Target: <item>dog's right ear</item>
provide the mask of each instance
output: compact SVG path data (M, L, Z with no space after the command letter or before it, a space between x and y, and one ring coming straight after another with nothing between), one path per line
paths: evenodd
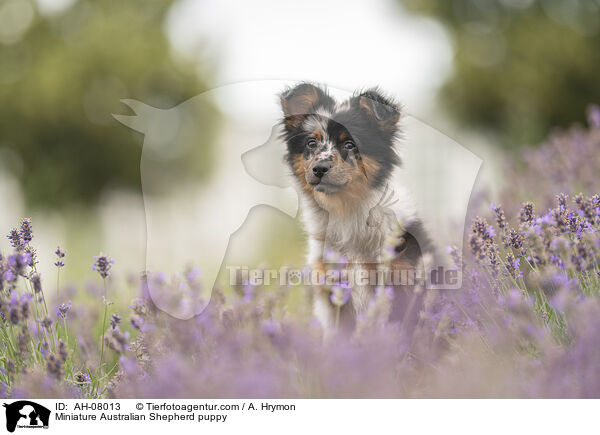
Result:
M334 106L335 102L324 90L317 86L307 83L301 83L295 87L284 91L280 96L281 105L285 117L284 122L286 126L293 128L298 128L307 114L313 113L319 107L330 107Z

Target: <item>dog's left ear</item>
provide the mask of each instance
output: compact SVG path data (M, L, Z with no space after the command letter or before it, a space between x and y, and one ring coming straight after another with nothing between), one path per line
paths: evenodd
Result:
M401 111L399 105L392 100L386 97L378 89L371 89L362 93L353 99L360 108L381 130L391 134L396 132L399 119L401 115Z

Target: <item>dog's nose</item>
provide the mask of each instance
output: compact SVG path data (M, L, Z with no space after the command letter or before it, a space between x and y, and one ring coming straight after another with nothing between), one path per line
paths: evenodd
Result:
M325 175L330 168L332 164L328 161L319 161L312 167L313 173L316 177L321 178Z

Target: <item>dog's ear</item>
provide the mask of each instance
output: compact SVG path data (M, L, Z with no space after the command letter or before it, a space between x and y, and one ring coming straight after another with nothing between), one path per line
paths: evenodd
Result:
M401 111L399 105L389 98L385 97L378 89L371 89L362 93L354 98L354 103L383 131L392 134L396 132L399 119L401 115Z
M324 90L317 86L307 83L301 83L295 87L284 91L280 96L280 100L285 119L286 126L294 128L298 128L307 114L314 113L315 109L319 107L329 107L335 104L332 98Z

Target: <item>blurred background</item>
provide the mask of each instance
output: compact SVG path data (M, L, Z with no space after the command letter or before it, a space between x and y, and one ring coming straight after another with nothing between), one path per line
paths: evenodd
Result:
M277 118L278 81L310 80L346 91L376 85L400 99L406 112L449 136L484 160L477 187L491 189L504 182L496 162L502 155L518 155L520 147L538 144L553 126L564 126L584 121L586 106L600 100L600 0L460 0L454 1L378 0L352 3L340 1L291 3L269 0L249 2L185 0L0 0L0 230L6 233L23 217L32 216L43 276L49 275L56 244L66 248L69 253L63 279L78 281L88 274L92 256L103 250L116 259L115 271L140 271L145 265L146 222L140 168L144 135L117 122L111 114L134 114L120 99L133 99L159 109L170 109L206 91L240 82L275 80L269 98L231 95L235 104L224 105L205 97L197 101L195 122L186 136L194 148L193 158L170 158L162 162L170 174L156 194L184 205L188 184L208 185L224 174L227 163L218 147L243 140L245 144L258 146L268 141ZM275 234L251 243L240 235L236 246L250 248L257 258L273 258L290 263L302 262L302 235L282 218L274 218ZM185 243L185 234L180 234L169 243ZM2 236L0 251L8 252L8 241Z

